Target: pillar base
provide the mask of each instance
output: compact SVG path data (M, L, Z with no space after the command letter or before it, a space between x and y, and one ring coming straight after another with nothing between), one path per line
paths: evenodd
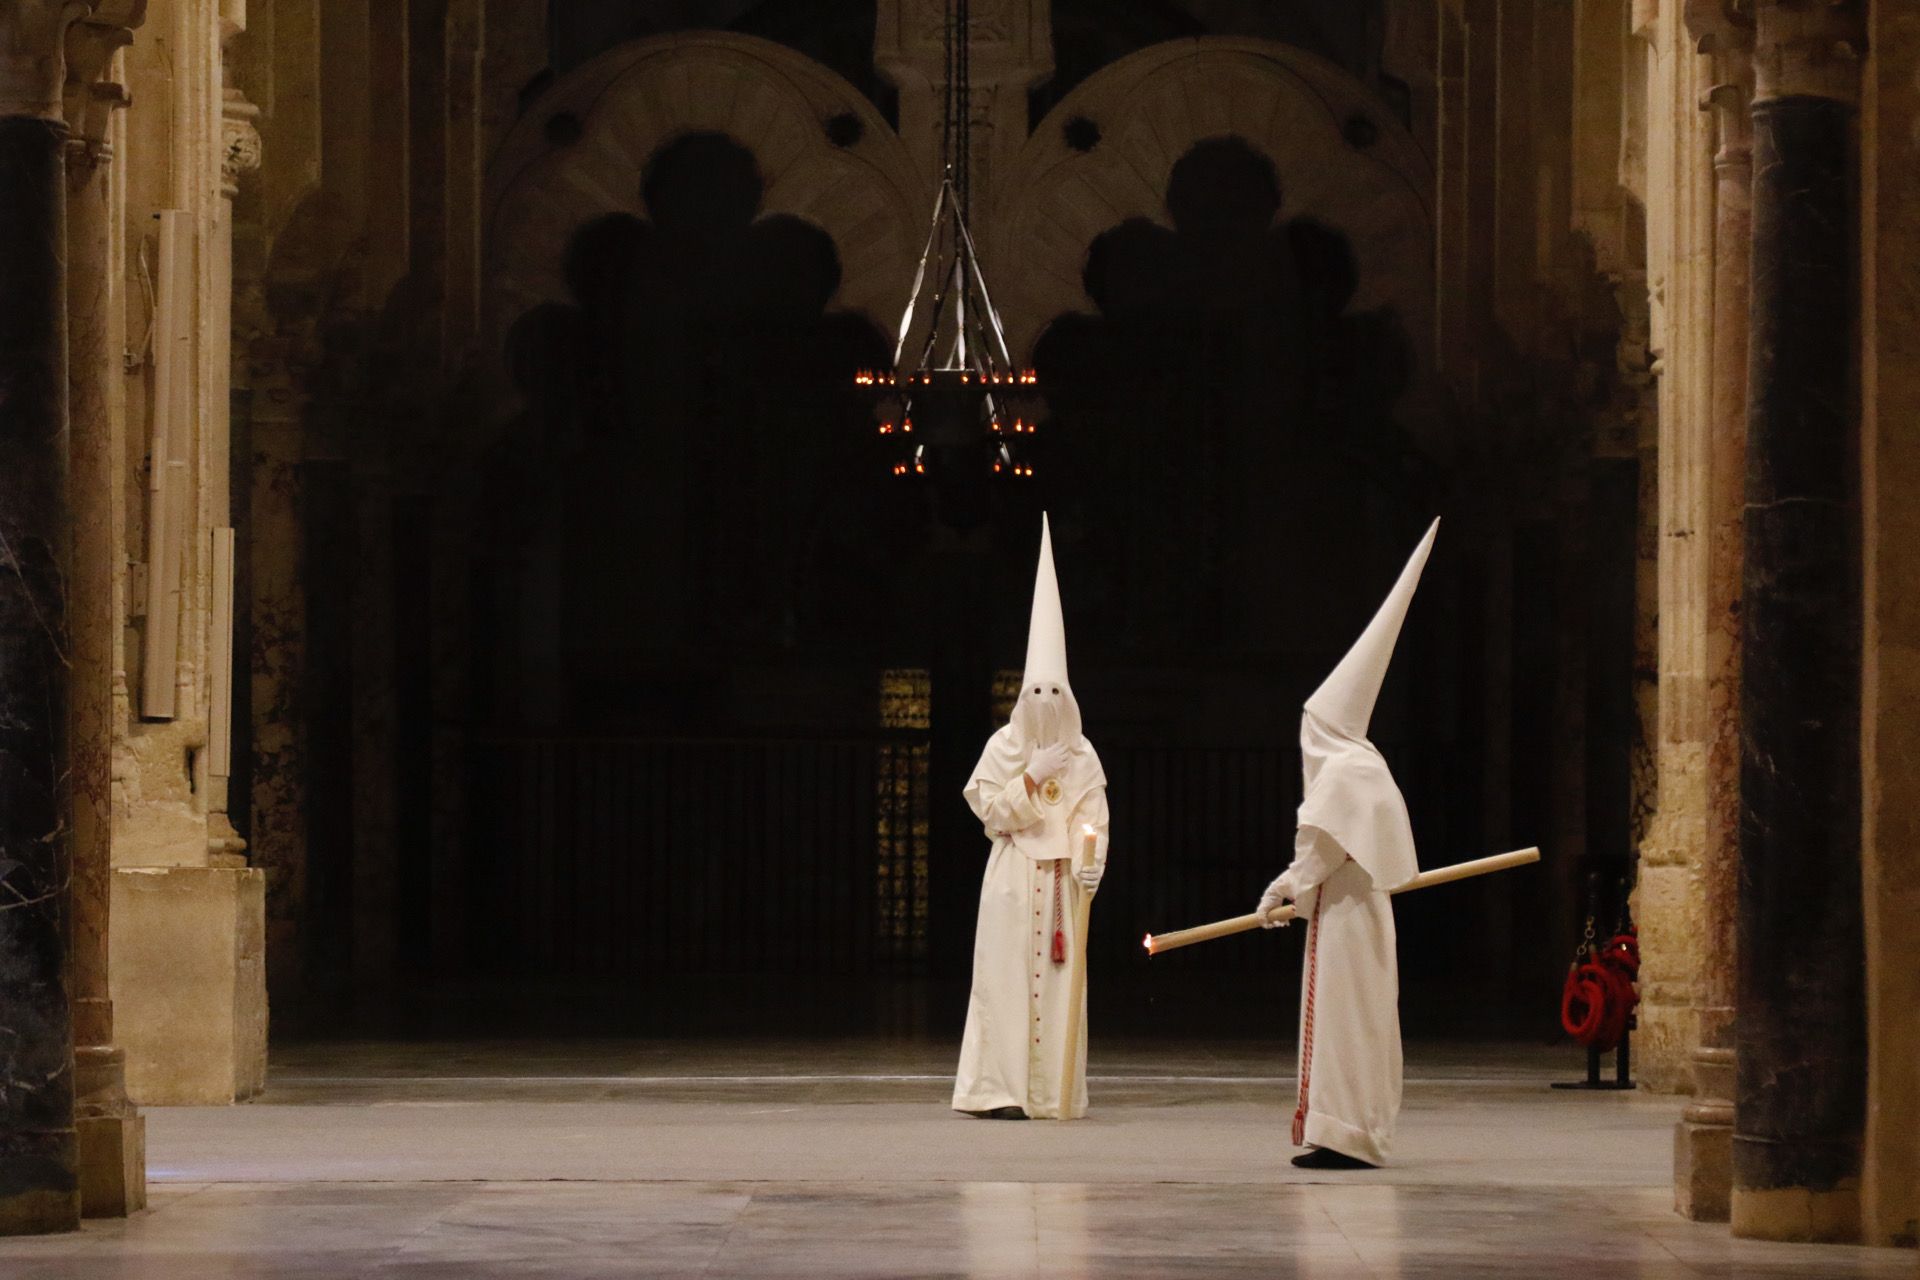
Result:
M1731 1158L1733 1112L1730 1103L1705 1103L1687 1107L1674 1133L1674 1175L1675 1209L1678 1214L1694 1221L1721 1222L1729 1221L1732 1177Z
M110 971L116 1038L126 1055L125 1092L138 1105L224 1105L250 1098L265 1088L267 1013L264 966L264 872L256 868L182 867L117 868L114 875L110 921L113 962Z
M1735 1057L1733 1049L1709 1042L1696 1049L1691 1064L1699 1097L1684 1109L1675 1133L1674 1178L1676 1213L1695 1221L1728 1222L1732 1181L1732 1139L1734 1119ZM1722 1038L1732 1021L1729 1009L1701 1010L1701 1035L1708 1040Z
M75 1120L79 1146L81 1213L86 1218L127 1217L146 1208L145 1118L137 1114L114 1116L84 1117Z
M52 1234L76 1231L80 1224L80 1201L78 1192L63 1192L36 1190L0 1196L0 1236Z
M1851 1180L1830 1190L1816 1191L1804 1188L1779 1188L1763 1190L1735 1189L1731 1197L1731 1235L1742 1238L1789 1242L1858 1243L1860 1236L1860 1196L1858 1182Z
M125 1054L112 1043L83 1043L75 1051L76 1108L75 1125L78 1143L82 1216L89 1218L125 1217L146 1207L144 1123L125 1093ZM94 1035L111 1035L110 1003L103 1001L75 1002L78 1009L91 1004L90 1017L76 1021Z

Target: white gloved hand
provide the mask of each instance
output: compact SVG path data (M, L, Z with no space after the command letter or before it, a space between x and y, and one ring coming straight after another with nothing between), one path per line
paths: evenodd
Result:
M1274 909L1294 897L1293 886L1286 875L1282 874L1269 885L1263 894L1255 911L1263 917L1262 928L1283 927L1288 921L1277 921L1263 918Z
M1097 890L1103 877L1105 866L1104 861L1097 860L1090 864L1076 869L1075 877L1087 892L1091 893Z
M1069 748L1064 744L1056 743L1034 749L1025 771L1036 785L1041 785L1050 779L1060 776L1066 769L1070 756Z

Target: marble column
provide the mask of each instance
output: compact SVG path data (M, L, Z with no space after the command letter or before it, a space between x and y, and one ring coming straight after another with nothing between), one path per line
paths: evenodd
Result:
M116 634L122 614L116 595L123 587L124 404L120 392L125 341L119 290L121 224L113 142L115 112L127 102L126 90L108 72L144 15L145 0L121 0L72 27L69 37L65 112L72 132L67 149L68 211L69 470L73 540L68 586L71 675L69 779L72 790L72 987L75 1048L76 1115L83 1214L92 1217L124 1216L145 1206L144 1122L125 1094L125 1053L115 1042L108 982L109 907L112 878L112 763L115 729L114 687Z
M85 8L51 0L16 0L0 11L0 309L0 958L0 1234L60 1231L78 1227L80 1201L74 1115L73 1032L68 990L67 931L69 858L66 768L68 648L63 570L67 560L67 419L63 152L68 131L61 114L66 26Z
M1731 1221L1736 1236L1847 1241L1858 1236L1860 1152L1865 1094L1859 711L1861 628L1859 585L1855 232L1860 210L1857 176L1851 171L1857 87L1857 5L1808 0L1765 0L1755 7L1751 296L1743 604L1736 1086Z
M1698 530L1705 544L1704 645L1706 814L1698 863L1701 942L1695 992L1698 1040L1692 1056L1695 1094L1675 1131L1675 1209L1695 1220L1725 1221L1729 1213L1734 1084L1733 1040L1739 823L1740 584L1742 560L1750 289L1752 165L1751 161L1752 29L1744 9L1728 0L1691 0L1685 20L1711 62L1714 82L1700 106L1713 113L1715 126L1711 378L1703 517Z

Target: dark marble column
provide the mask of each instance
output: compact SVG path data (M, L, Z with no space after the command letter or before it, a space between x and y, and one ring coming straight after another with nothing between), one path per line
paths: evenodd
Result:
M1865 1092L1859 725L1861 621L1859 587L1855 244L1859 205L1847 5L1771 0L1756 9L1749 381L1743 600L1736 1087L1731 1218L1735 1234L1786 1239L1851 1239L1858 1231L1857 1184Z
M77 1227L80 1207L74 1115L73 1039L67 979L68 842L65 761L67 682L64 582L68 522L63 500L67 459L64 282L64 123L45 116L0 113L0 1234L68 1230Z

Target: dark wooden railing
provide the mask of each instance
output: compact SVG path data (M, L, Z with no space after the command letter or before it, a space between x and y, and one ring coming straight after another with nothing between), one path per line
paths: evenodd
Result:
M924 808L924 771L911 768L916 745L896 739L662 741L621 739L495 738L475 743L471 794L473 871L492 888L478 895L474 945L495 968L535 973L727 972L732 971L865 972L894 957L910 958L924 931L924 831L914 858L912 812Z
M472 958L485 968L531 974L725 973L864 974L909 970L927 959L927 863L932 825L954 823L977 835L977 822L958 796L928 795L925 738L906 732L847 738L686 740L514 737L475 742L471 792ZM1106 973L1141 961L1141 936L1244 912L1289 858L1299 786L1292 746L1210 747L1103 744L1115 833L1110 872L1096 906L1091 954ZM1242 971L1268 954L1246 939L1232 939L1155 960L1155 970ZM972 890L974 876L963 866L946 883ZM983 867L989 844L977 841Z

